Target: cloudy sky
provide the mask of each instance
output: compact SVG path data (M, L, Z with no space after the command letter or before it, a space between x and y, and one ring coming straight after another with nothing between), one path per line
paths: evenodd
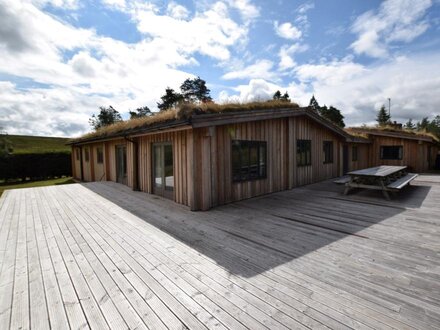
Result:
M320 104L333 105L341 109L348 125L373 124L376 110L391 98L391 110L394 120L402 121L440 114L440 0L331 0L300 1L288 0L200 0L153 1L133 0L0 0L0 126L10 134L76 136L89 130L88 119L102 105L112 105L126 118L129 110L146 105L154 110L167 85L177 90L185 78L199 76L206 80L216 102L242 102L268 99L277 89L288 92L293 100L306 106L314 93Z

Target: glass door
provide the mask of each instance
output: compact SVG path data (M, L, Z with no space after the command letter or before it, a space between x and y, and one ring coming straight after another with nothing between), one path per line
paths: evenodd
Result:
M127 159L126 146L124 145L119 145L121 146L116 146L116 179L118 183L127 184Z
M172 143L158 143L153 145L152 153L153 163L153 193L167 198L174 199L174 183L173 164L173 160Z

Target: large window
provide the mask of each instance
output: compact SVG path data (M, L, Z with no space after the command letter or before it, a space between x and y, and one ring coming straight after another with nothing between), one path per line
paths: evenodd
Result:
M96 151L97 161L98 164L102 164L103 162L103 148L101 147L97 147Z
M311 140L297 140L297 166L306 166L311 165Z
M380 149L380 158L383 160L401 160L403 157L403 147L401 146L381 146Z
M324 160L324 164L333 163L333 141L324 141L323 144Z
M358 148L357 146L353 146L352 149L352 160L353 162L358 161Z
M234 182L238 182L266 178L267 144L265 141L255 141L233 140L232 143L232 178Z

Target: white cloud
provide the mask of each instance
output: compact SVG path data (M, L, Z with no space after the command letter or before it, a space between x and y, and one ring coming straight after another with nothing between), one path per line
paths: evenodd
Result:
M281 37L286 39L293 40L299 39L302 35L302 33L299 29L288 22L280 24L276 21L274 23L274 28L277 35Z
M112 8L116 9L123 10L126 8L127 4L125 0L102 0L103 4Z
M251 79L247 85L239 85L234 89L240 93L237 95L230 95L225 91L221 92L220 97L220 101L224 103L237 102L244 103L254 101L262 101L266 100L271 99L275 91L279 89L278 85L268 82L263 79Z
M246 37L248 32L247 28L236 23L229 16L228 8L224 3L218 2L205 12L197 13L191 20L187 21L180 20L169 16L159 15L151 9L138 8L132 13L136 20L139 31L154 38L164 39L175 47L177 47L180 52L189 53L197 52L221 60L225 60L229 59L230 55L229 47L235 46L243 41Z
M10 85L4 88L0 99L1 125L9 131L29 134L68 135L82 133L88 128L87 119L97 110L98 106L111 104L121 112L125 113L130 109L146 105L155 110L158 100L167 86L178 89L182 81L193 75L178 68L183 65L198 65L194 53L200 53L221 61L230 59L229 49L242 43L248 32L248 28L237 23L229 17L229 9L223 2L216 3L204 10L197 12L187 21L159 14L158 9L152 4L136 2L125 3L112 1L113 8L131 14L140 31L146 35L144 40L131 44L98 35L93 29L82 29L71 26L28 2L0 0L6 4L0 7L0 72L19 77L29 82L29 86L44 86L36 88ZM183 10L174 6L174 16L183 17Z
M297 64L294 59L293 56L295 53L302 52L308 49L308 45L302 45L298 43L293 44L289 46L290 45L284 45L281 47L278 55L280 59L280 61L278 65L279 66L279 70L282 71L294 68Z
M187 8L172 1L172 2L169 3L167 7L167 14L173 18L178 19L184 19L188 18L189 14L189 12Z
M298 79L304 82L309 82L318 81L324 85L338 85L364 73L365 75L366 68L359 64L352 62L350 58L348 58L341 61L336 60L319 64L306 64L298 66L295 70Z
M244 21L248 23L256 18L260 15L260 9L256 6L251 3L251 1L247 0L228 0L228 4L233 8L238 9Z
M440 94L436 92L440 89L440 62L436 60L439 54L420 54L409 58L400 57L379 65L361 68L356 64L347 61L343 64L334 66L339 62L332 62L313 67L302 67L304 78L302 82L309 85L308 93L302 95L299 99L303 104L307 104L313 92L321 104L333 105L339 108L346 117L346 122L350 125L357 125L374 122L376 112L382 104L387 102L389 96L392 101L392 119L404 123L409 117L418 120L426 116L431 118L439 113Z
M432 4L432 0L422 0L418 1L406 0L388 0L383 2L377 12L372 10L363 14L356 19L352 27L352 32L358 35L358 39L351 44L351 48L358 54L365 54L369 56L378 58L388 56L388 46L390 43L403 42L410 42L426 31L429 26L428 22L424 17L428 9Z
M271 70L273 67L273 62L268 60L262 59L264 60L258 60L253 64L246 67L240 70L233 71L229 72L221 77L226 80L239 79L248 79L259 78L266 79L270 80L275 78L274 74Z

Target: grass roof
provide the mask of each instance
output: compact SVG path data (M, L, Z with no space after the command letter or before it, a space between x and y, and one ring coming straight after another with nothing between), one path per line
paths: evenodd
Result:
M295 109L299 108L299 104L282 101L267 101L265 102L235 103L218 104L214 103L198 104L191 104L185 103L173 109L157 112L150 116L123 121L107 126L101 128L97 130L83 135L70 141L72 143L98 138L103 138L116 136L142 129L156 126L161 124L177 122L184 120L189 120L194 114L201 115L205 114L226 113L244 111L251 111L269 109L286 109L288 108Z
M401 135L415 138L419 136L421 137L430 138L439 143L440 139L436 135L425 130L418 131L402 128L402 129L391 126L363 126L361 127L354 127L346 128L346 131L351 135L360 135L360 136L371 133L379 133L384 132L395 133Z

